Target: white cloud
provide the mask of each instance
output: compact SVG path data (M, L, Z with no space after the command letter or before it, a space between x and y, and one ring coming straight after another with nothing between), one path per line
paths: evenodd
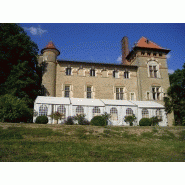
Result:
M40 25L37 26L39 27L29 27L31 28L23 27L23 28L28 31L33 35L40 35L40 36L44 33L49 31L41 29Z
M121 62L122 60L122 55L120 55L117 59L118 62Z
M172 69L168 69L168 73L173 74L174 72L174 70Z
M167 54L166 57L168 60L171 56L171 54Z

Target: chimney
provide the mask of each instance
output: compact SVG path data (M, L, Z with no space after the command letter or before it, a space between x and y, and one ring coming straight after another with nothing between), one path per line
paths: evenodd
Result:
M130 64L126 59L126 58L129 53L128 41L128 37L124 36L126 37L123 37L122 41L121 39L122 49L122 64L125 65L130 65Z

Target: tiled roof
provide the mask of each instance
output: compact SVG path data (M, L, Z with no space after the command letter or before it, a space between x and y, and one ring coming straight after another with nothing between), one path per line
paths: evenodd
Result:
M50 41L46 46L45 48L41 50L42 55L44 51L48 49L55 49L53 50L57 51L57 55L60 55L60 51L57 49L52 41Z
M53 42L51 41L50 41L45 48L46 49L56 49L56 48Z
M135 46L138 47L150 48L161 49L165 49L159 46L155 43L151 41L144 37L141 37L139 41L137 42Z

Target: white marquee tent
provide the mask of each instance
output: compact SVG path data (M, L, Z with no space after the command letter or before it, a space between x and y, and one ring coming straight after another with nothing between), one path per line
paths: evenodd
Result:
M56 122L51 119L50 115L54 112L59 112L64 114L63 119L59 120L58 123L61 124L65 121L68 116L74 116L77 114L86 114L86 119L90 121L94 116L102 114L106 112L111 115L111 119L109 121L109 125L128 125L124 120L124 116L135 114L137 119L133 125L139 125L140 118L147 117L160 116L163 120L158 124L161 126L167 126L167 118L164 106L155 102L151 101L135 101L119 100L97 99L74 98L54 97L38 96L34 103L34 114L33 121L35 122L37 116L44 115L48 116L49 124L53 124Z

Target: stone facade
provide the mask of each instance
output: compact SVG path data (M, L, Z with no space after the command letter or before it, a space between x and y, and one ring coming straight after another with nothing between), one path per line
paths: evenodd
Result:
M128 39L122 39L122 46L125 47L128 53L127 57L124 56L124 61L121 65L115 64L96 63L72 61L57 60L57 57L60 53L51 41L41 52L42 54L39 59L39 63L43 64L43 78L42 82L45 96L77 98L82 98L122 100L143 101L154 101L163 105L164 105L163 98L166 96L168 87L170 86L169 82L167 62L166 61L166 56L170 50L165 49L143 37L142 37L129 53L128 49ZM171 126L173 121L173 114L168 115L168 125ZM125 51L123 47L121 51Z

